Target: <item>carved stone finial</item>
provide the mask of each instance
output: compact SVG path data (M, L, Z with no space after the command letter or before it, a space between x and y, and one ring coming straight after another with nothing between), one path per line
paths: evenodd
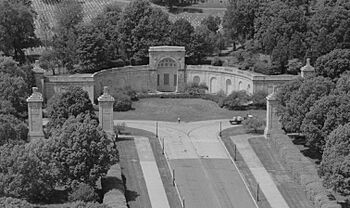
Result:
M38 87L32 87L33 94L34 93L38 93Z
M103 94L104 93L105 94L109 94L109 87L108 86L104 86Z
M310 58L307 58L306 62L306 66L311 66L310 62Z

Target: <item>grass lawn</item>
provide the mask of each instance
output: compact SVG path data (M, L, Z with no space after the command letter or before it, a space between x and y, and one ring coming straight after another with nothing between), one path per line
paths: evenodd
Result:
M180 117L182 121L190 122L191 121L197 121L219 119L229 119L237 115L244 116L247 114L251 114L263 119L265 118L266 112L265 110L232 111L225 109L219 108L217 104L211 101L199 99L172 99L150 98L142 99L138 101L133 103L134 110L129 111L125 112L114 112L114 119L127 120L146 120L171 121L176 122L178 117Z
M259 158L263 165L266 169L273 179L277 187L291 208L312 208L311 202L307 198L304 190L302 186L298 185L293 179L293 177L288 170L284 166L278 155L267 142L264 137L258 137L249 139L250 144ZM235 136L248 133L243 127L236 127L227 129L222 132L222 139L225 145L229 151L232 158L234 154L234 147L233 143L230 138L230 136ZM237 165L247 180L250 188L253 191L256 187L256 182L253 176L248 168L245 163L238 151L237 154ZM259 203L261 208L270 206L264 197ZM262 130L258 133L262 134Z
M126 179L126 184L127 190L126 195L130 208L151 208L146 186L143 178L143 174L140 165L138 161L137 151L133 139L119 139L118 144L118 148L120 151L120 162L124 175ZM152 148L153 152L159 171L165 190L169 203L170 207L175 208L181 208L181 203L178 197L176 190L172 184L172 179L170 171L167 165L166 159L162 153L162 149L158 140L153 133L143 130L126 127L125 132L132 135L148 137ZM123 138L122 136L119 137Z
M259 158L263 165L272 177L279 190L290 207L291 208L311 208L313 207L311 203L307 198L303 187L295 182L293 179L293 177L288 170L284 167L284 163L280 159L279 155L274 151L270 145L268 145L267 140L263 137L258 138L252 138L248 140L250 144Z

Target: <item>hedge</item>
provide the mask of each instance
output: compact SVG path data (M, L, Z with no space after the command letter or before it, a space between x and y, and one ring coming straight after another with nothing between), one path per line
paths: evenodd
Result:
M272 131L269 139L268 140L271 146L275 147L277 152L282 159L284 163L289 170L293 176L295 181L303 186L305 189L307 197L310 199L317 208L341 208L341 205L337 203L327 190L323 187L321 179L318 175L317 170L314 164L305 157L300 152L287 135L279 128ZM275 124L279 125L276 121Z
M119 164L114 164L107 173L107 175L103 178L101 182L102 184L102 190L104 194L103 200L103 204L107 205L111 208L127 208L127 201L126 203L124 184L122 178L121 169Z

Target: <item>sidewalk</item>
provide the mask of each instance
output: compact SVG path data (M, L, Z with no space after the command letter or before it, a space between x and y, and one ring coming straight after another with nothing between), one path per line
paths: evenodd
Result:
M153 208L170 208L170 207L160 175L158 169L148 138L144 137L139 137L135 136L134 139L138 154L139 155L140 163L144 176L146 184L152 207Z
M246 134L243 135L231 136L231 139L236 146L243 158L248 167L258 183L259 183L261 191L263 192L267 200L271 206L271 208L289 208L287 203L276 186L273 180L269 174L266 170L256 154L252 148L248 141L249 138L253 138L254 136Z

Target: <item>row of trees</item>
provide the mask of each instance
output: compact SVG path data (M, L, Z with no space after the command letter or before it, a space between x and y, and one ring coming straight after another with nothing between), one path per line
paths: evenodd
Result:
M233 43L234 47L241 47L246 51L255 53L260 52L270 55L274 66L267 71L262 71L266 73L284 73L288 70L292 73L296 73L299 68L287 66L297 62L302 62L306 57L311 58L312 64L319 57L328 53L335 49L342 49L350 47L350 6L349 2L345 0L329 1L307 1L271 0L267 1L263 0L232 0L229 5L223 20L223 25L226 37ZM255 63L249 63L252 67Z
M148 49L150 46L163 45L175 45L186 46L187 55L192 63L198 63L202 61L204 57L214 52L218 47L222 47L222 36L218 31L220 23L220 18L209 17L205 19L200 27L194 28L186 19L179 19L174 23L170 22L168 14L158 8L152 7L148 1L144 0L133 0L123 11L115 4L108 5L102 13L87 23L83 23L83 9L81 4L77 0L72 1L64 0L56 6L60 9L56 13L57 21L57 25L54 29L54 35L51 44L53 48L44 52L40 59L41 66L46 69L53 69L57 67L66 67L70 72L89 73L113 66L121 66L125 64L140 65L148 63Z
M350 122L350 57L346 55L350 53L350 49L337 49L317 59L315 66L317 76L305 79L300 78L292 81L282 86L277 95L279 105L277 111L284 129L288 132L292 132L301 133L305 136L305 140L311 149L322 154L322 158L320 168L320 173L324 178L325 185L343 194L350 194L350 189L347 182L349 179L349 167L348 160L350 147L347 141L350 137L347 127Z

